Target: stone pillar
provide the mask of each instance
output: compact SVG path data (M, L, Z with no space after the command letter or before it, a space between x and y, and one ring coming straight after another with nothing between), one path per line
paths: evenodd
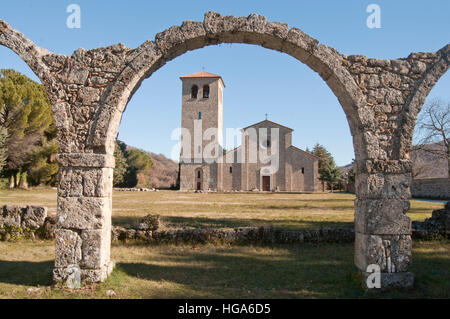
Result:
M110 155L99 154L71 153L71 154L58 154L58 161L60 165L57 206L57 220L55 262L53 276L55 281L72 287L77 287L82 283L90 283L104 281L112 270L113 264L110 260L112 189L112 182L114 162L114 157Z
M411 263L411 251L412 247L411 230L411 220L406 214L410 206L409 202L410 194L411 175L408 170L395 163L382 163L386 165L374 165L373 161L357 162L356 189L357 198L355 202L355 264L362 271L365 287L367 278L372 273L367 271L369 265L378 265L381 273L381 289L396 287L413 288L414 276L408 269ZM409 167L408 163L402 166Z

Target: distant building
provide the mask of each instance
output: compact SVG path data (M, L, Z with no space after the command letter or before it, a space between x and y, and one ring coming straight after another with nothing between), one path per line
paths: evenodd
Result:
M292 145L292 129L269 120L265 120L242 129L242 142L240 146L225 153L222 147L223 143L223 90L225 86L221 76L205 72L200 72L181 77L182 83L182 148L180 162L180 190L188 190L247 191L251 190L270 191L319 191L318 170L318 161L317 157ZM259 156L260 152L272 160L268 162Z

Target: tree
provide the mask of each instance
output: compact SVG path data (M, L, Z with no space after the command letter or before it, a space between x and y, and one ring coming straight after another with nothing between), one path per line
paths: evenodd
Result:
M317 142L311 153L319 158L318 161L318 171L320 175L320 179L323 185L327 181L330 185L333 191L334 184L338 182L341 178L342 174L340 170L336 165L334 160L332 156L326 149L326 148L318 143Z
M8 130L8 136L6 140L6 158L5 172L10 178L10 187L21 185L26 187L29 175L38 182L42 180L41 173L47 176L43 179L48 180L48 174L55 173L56 164L50 162L49 150L56 151L56 131L53 120L50 103L42 86L23 75L13 70L0 70L0 124Z
M152 164L153 164L151 159L149 155L142 151L137 149L132 149L128 150L128 158L127 158L129 165L135 168L138 172L142 172L150 168L151 168Z
M114 154L116 165L113 174L113 185L119 187L148 187L150 183L150 171L153 165L150 155L141 150L127 147L125 143L117 140Z
M435 99L425 105L421 112L420 112L416 126L415 139L417 141L416 148L432 154L441 159L447 161L447 177L450 177L450 103L437 99ZM431 146L430 144L435 144Z
M342 173L339 167L336 166L333 160L333 163L323 170L323 180L327 181L330 184L331 192L333 192L334 186L337 183L341 180Z
M126 147L124 143L116 140L116 144L114 152L115 162L115 167L113 171L113 185L117 187L123 185L125 181L126 174L129 167L126 157L125 151L126 153L125 147Z
M324 183L325 185L325 171L327 168L332 158L330 153L326 150L324 146L323 146L318 143L316 143L311 153L319 158L318 161L318 166L319 178L322 182L322 186L325 191Z
M0 173L1 175L4 165L5 167L6 161L6 152L7 130L2 126L0 126Z

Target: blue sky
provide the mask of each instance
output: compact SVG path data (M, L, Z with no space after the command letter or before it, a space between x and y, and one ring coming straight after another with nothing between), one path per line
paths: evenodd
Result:
M420 1L300 1L136 1L132 0L122 1L73 0L69 1L25 1L16 0L0 2L0 18L22 32L38 45L58 53L69 55L80 46L87 49L123 42L129 47L134 48L172 25L178 25L185 20L203 21L203 13L211 10L227 15L246 16L251 13L263 14L271 21L280 21L299 28L323 43L333 47L345 54L363 54L370 57L385 58L405 57L412 51L436 51L450 42L450 0ZM132 145L154 152L169 155L176 142L170 140L171 130L180 126L181 104L181 85L180 76L204 70L222 76L226 85L224 92L224 127L244 127L264 119L264 114L269 113L269 119L294 129L293 144L301 148L311 147L317 142L323 144L332 154L339 165L345 165L354 158L352 140L344 113L332 92L316 73L290 56L256 46L237 44L223 44L189 52L168 63L145 81L130 101L121 123L119 138ZM0 68L13 68L37 80L28 67L13 53L0 46ZM73 2L81 7L81 29L69 29L66 25L66 7ZM369 29L366 25L367 16L366 7L372 3L378 4L381 9L381 29ZM450 101L450 74L446 74L438 83L431 93L430 98L437 97Z

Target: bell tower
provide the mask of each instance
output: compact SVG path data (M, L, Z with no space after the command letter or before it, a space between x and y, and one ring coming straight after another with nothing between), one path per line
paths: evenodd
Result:
M222 172L220 164L217 162L217 158L222 156L223 134L223 90L225 86L221 76L206 72L201 72L179 77L182 81L182 114L181 118L182 138L182 149L180 157L180 190L221 190Z

